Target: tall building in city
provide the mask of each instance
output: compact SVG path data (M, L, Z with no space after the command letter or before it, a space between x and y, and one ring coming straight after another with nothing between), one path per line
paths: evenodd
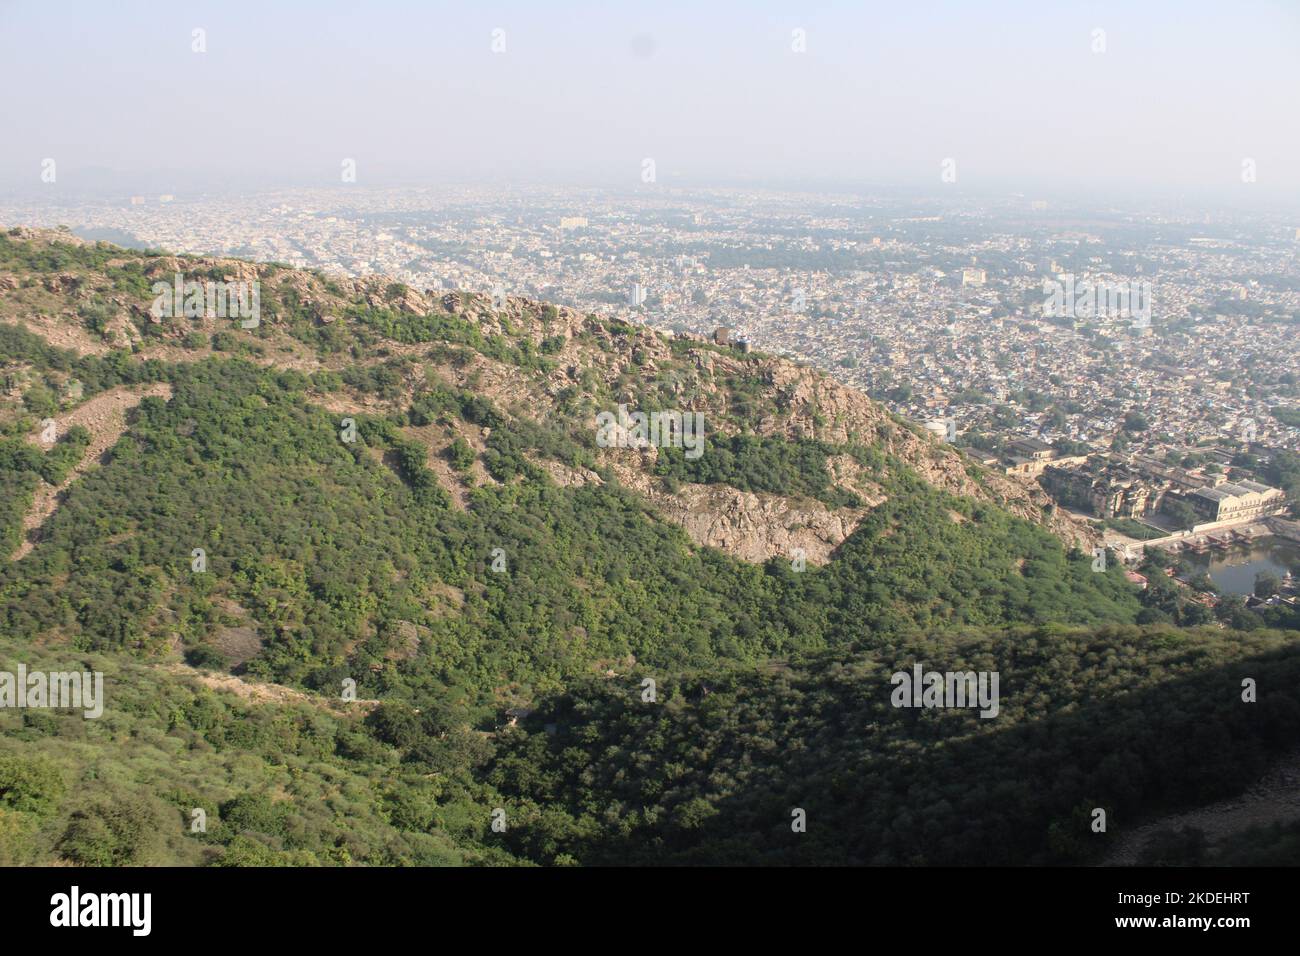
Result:
M645 303L646 297L646 292L644 286L638 282L633 284L628 295L628 303L631 307L636 308L641 306Z

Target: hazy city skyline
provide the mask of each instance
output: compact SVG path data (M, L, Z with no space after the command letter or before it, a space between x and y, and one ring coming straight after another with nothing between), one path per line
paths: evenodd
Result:
M815 188L890 187L934 193L1021 191L1046 195L1201 197L1218 202L1288 202L1300 189L1300 132L1294 123L1300 69L1292 53L1300 39L1300 11L1287 3L1240 3L1225 21L1210 3L1156 3L1134 11L1120 4L1072 4L1058 9L1013 2L976 10L949 3L845 9L833 4L662 5L633 12L574 2L561 12L517 3L343 5L180 4L123 17L120 10L84 5L74 25L40 4L0 3L0 54L23 83L8 89L0 187L9 193L55 188L65 192L343 185L342 165L352 159L357 184L508 181L641 186L747 183ZM55 162L56 181L42 180L47 159Z

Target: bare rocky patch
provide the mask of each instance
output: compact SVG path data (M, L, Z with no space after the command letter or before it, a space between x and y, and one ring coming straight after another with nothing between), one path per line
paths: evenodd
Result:
M278 684L252 680L242 677L195 668L179 662L157 665L163 670L176 675L189 678L199 685L218 692L233 694L243 700L256 703L292 704L299 703L321 708L337 714L368 713L379 705L379 700L363 699L349 702L320 695L314 695Z
M681 484L675 492L669 492L632 459L641 455L637 450L617 451L618 461L612 466L620 482L647 498L664 518L680 525L697 545L714 547L742 560L760 564L776 556L793 560L799 556L814 564L826 564L835 549L851 534L871 507L833 509L814 499L798 499L767 493L743 491L723 484Z
M437 477L441 485L452 497L453 505L463 511L468 505L470 491L475 487L497 483L487 472L481 461L476 457L467 472L456 471L445 454L455 438L463 438L478 457L485 449L484 430L464 422L455 422L448 425L407 426L400 430L403 435L428 447L427 466Z

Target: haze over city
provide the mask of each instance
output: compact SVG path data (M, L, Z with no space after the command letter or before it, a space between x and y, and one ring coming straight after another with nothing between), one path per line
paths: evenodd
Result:
M891 187L1147 198L1195 195L1226 202L1293 200L1299 191L1300 7L1286 2L1190 2L1051 4L1033 3L661 3L652 8L576 2L558 16L547 5L526 3L240 3L77 4L71 20L62 4L0 3L0 56L19 82L5 88L0 183L13 191L39 188L42 159L56 159L66 192L337 184L342 158L355 159L358 183L539 182L637 186L644 158L656 160L660 184ZM1244 190L1241 165L1252 159L1257 177ZM944 159L955 161L955 182L939 180Z

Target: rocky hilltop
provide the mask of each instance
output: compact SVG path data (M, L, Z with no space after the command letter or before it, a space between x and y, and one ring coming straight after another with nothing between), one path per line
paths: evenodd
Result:
M141 254L82 241L67 233L19 228L7 231L8 254L0 263L0 321L17 323L54 346L88 356L127 351L135 361L192 362L231 352L258 364L310 373L360 367L385 370L386 386L380 396L345 385L318 399L332 411L404 408L431 377L489 399L509 414L579 430L595 427L594 415L622 404L634 410L700 412L711 437L743 435L871 448L884 455L885 469L869 473L849 454L828 457L832 483L846 498L835 502L713 482L664 482L656 476L657 449L594 448L595 459L694 539L751 562L800 551L812 562L824 563L870 510L888 499L880 479L900 465L944 492L993 504L1044 527L1068 544L1088 548L1097 542L1090 528L1052 505L1041 489L986 469L823 372L776 356L732 349L514 295L500 300L464 291L417 290L380 276L345 278L228 258ZM260 305L257 328L245 329L227 317L156 317L154 283L171 286L179 274L185 281L258 284ZM462 431L423 435L434 463L457 436L479 446L483 436ZM439 479L458 500L486 474L462 476L439 466ZM595 473L547 463L553 477L567 485L603 480ZM21 367L10 367L7 379L11 395L20 394L27 380Z

